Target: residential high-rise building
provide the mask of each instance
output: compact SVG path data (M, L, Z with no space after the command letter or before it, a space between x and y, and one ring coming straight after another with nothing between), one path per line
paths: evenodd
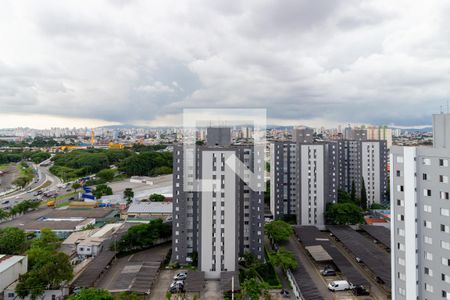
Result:
M324 213L327 203L336 201L337 193L337 164L336 160L337 154L337 142L315 142L313 138L313 130L309 128L295 129L293 135L294 142L289 141L283 142L272 142L271 147L271 211L275 218L290 216L296 220L298 224L312 224L320 226L324 225Z
M387 165L388 153L386 141L362 140L338 140L338 185L339 189L351 193L353 183L358 197L364 183L367 194L368 205L375 203L388 203L387 188L388 179L387 174Z
M387 152L386 141L376 141L364 139L366 135L364 130L359 130L351 136L359 138L355 140L321 141L315 141L312 129L304 128L293 131L293 141L276 141L271 144L271 211L274 217L277 218L295 215L296 220L300 224L324 225L324 213L327 203L333 203L337 201L338 188L351 193L353 183L359 198L364 181L368 207L373 203L387 202Z
M230 128L208 128L206 138L206 146L195 146L195 152L185 153L182 145L174 147L173 196L173 234L172 261L184 264L191 262L194 257L198 257L199 269L205 272L205 278L220 278L223 272L238 271L238 258L247 251L252 252L259 260L263 258L264 192L252 190L249 185L250 178L249 173L257 168L263 168L257 171L263 172L264 164L255 166L254 159L264 162L264 151L257 150L253 145L235 145L231 144ZM246 168L230 168L226 162L233 155L244 164ZM198 180L212 180L212 188L199 190L188 188L199 184ZM194 155L196 160L187 170L184 159L194 159Z
M433 147L393 147L390 160L391 164L390 174L391 186L391 207L392 221L391 225L392 273L393 282L392 291L392 299L450 299L450 188L449 184L450 170L450 114L438 114L433 116Z
M367 128L367 139L370 140L385 140L387 144L389 150L392 146L392 139L393 133L392 129L387 127L388 126L370 126L368 127Z

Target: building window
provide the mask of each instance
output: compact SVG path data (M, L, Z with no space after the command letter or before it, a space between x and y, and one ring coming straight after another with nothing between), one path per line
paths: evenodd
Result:
M433 256L432 253L425 251L424 254L424 258L427 260L431 261L433 260Z
M442 216L448 216L446 217L450 216L450 212L449 209L442 208L441 207L440 212Z
M441 248L448 250L450 250L450 242L442 241L441 239Z
M424 273L429 276L432 277L433 275L433 271L427 267L424 268Z
M424 241L426 244L430 244L431 246L432 242L432 238L427 236L424 236Z
M431 196L431 190L429 189L424 189L424 193L423 191L424 195L425 196Z
M423 158L423 164L426 165L431 165L431 159L427 158Z
M441 224L440 227L441 232L450 233L450 227L447 225Z
M433 293L433 286L429 284L425 283L424 286L426 291L432 293Z
M403 296L407 295L406 294L406 293L405 289L401 288L399 288L399 294Z
M448 160L446 159L439 159L439 166L446 167L448 167Z
M444 200L449 200L449 192L445 192L441 191L440 194L440 198Z
M442 257L442 264L446 266L450 266L450 259Z
M431 221L429 221L425 220L424 223L424 227L425 227L429 229L433 228L432 227L432 225Z
M423 180L425 180L426 182L427 178L427 174L425 173L423 173Z
M450 276L442 273L441 276L442 281L447 282L445 283L450 283Z
M432 212L432 207L429 205L424 205L424 211L430 213Z
M450 299L450 292L449 292L442 290L442 297L446 299Z

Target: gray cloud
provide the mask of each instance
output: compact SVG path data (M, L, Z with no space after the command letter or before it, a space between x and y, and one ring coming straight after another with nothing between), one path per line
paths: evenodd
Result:
M0 50L0 112L5 113L35 113L132 123L162 119L166 116L179 114L184 107L267 107L271 119L328 120L334 122L380 123L406 125L429 123L431 113L437 112L450 96L450 50L448 14L450 7L444 0L427 3L420 1L357 0L341 1L318 0L184 1L91 1L89 5L76 1L27 1L19 3L11 0L6 2L0 14L0 35L2 39Z

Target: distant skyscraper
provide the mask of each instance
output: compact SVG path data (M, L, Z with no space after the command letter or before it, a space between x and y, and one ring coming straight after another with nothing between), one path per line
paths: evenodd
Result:
M207 128L206 145L196 147L196 152L183 156L183 145L174 147L174 163L173 182L174 186L172 260L181 264L187 264L197 253L199 261L199 269L205 272L206 278L220 278L223 272L238 271L238 257L242 255L247 251L254 253L258 259L263 259L263 245L264 199L263 192L255 192L249 188L249 177L236 175L224 162L233 154L251 170L254 170L254 158L264 160L264 153L256 151L253 146L249 145L244 146L231 144L230 128ZM205 191L199 192L185 191L184 187L195 184L194 179L218 180L219 185L214 185L212 191ZM183 158L195 155L198 163L192 169L184 170ZM183 176L183 172L187 172L187 176ZM245 169L238 172L246 173Z
M405 299L450 299L450 190L449 182L450 174L450 114L438 114L433 116L433 132L434 136L433 147L393 147L391 157L391 207L392 221L391 225L392 255L392 276L393 280L392 295L394 300Z

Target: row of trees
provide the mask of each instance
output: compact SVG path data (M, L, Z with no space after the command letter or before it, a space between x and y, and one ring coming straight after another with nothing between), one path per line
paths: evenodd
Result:
M35 201L28 200L24 200L14 206L8 211L1 209L0 210L0 221L6 219L10 217L14 217L14 216L26 213L39 207L40 203Z
M49 158L50 158L50 154L46 152L36 151L31 152L25 151L15 151L11 152L4 152L0 153L0 164L15 163L19 162L22 160L30 160L37 164Z

